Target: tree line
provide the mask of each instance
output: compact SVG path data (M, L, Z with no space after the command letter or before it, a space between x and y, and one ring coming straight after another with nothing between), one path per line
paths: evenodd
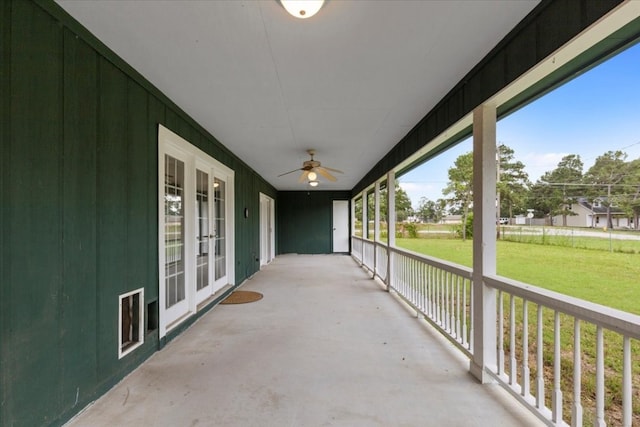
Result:
M626 217L632 220L637 230L640 214L640 159L627 160L628 155L622 151L608 151L597 157L593 165L585 173L584 164L579 154L571 154L563 157L555 169L545 172L534 184L530 181L524 164L515 158L514 150L503 144L497 146L497 186L496 190L500 216L512 218L532 211L537 218L562 217L564 226L568 216L576 215L571 208L582 197L592 202L598 200L607 212L607 225L613 227L611 209L615 207L623 212ZM425 197L421 198L418 207L413 214L420 220L426 222L439 222L447 215L461 215L465 224L472 208L473 188L473 153L469 152L459 156L448 170L448 182L443 191L444 198L433 201Z
M498 217L505 216L511 218L533 212L535 218L547 218L561 216L563 220L561 225L566 225L567 216L576 215L571 208L582 197L592 202L597 199L607 211L607 225L612 228L611 208L615 207L623 212L626 217L633 220L634 227L638 229L640 214L640 159L627 160L628 155L622 151L608 151L597 157L594 163L585 173L581 155L571 154L563 157L554 170L545 172L534 184L530 181L523 162L516 159L514 150L504 144L498 144L497 149L497 203L499 207ZM396 206L396 220L401 223L413 217L422 222L439 223L446 215L461 215L463 224L467 222L472 209L473 191L473 151L458 156L448 171L448 181L442 192L445 197L434 200L422 197L416 210L412 208L412 203L406 192L395 182ZM380 211L381 221L386 222L387 213L386 182L380 190ZM374 191L367 193L366 203L369 221L374 219ZM357 199L355 207L356 218L362 218L363 199Z

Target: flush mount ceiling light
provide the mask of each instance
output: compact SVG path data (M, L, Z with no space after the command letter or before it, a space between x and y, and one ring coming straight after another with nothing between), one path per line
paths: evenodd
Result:
M320 10L324 3L324 0L280 0L280 2L285 9L293 16L297 18L304 19L309 18L313 16Z

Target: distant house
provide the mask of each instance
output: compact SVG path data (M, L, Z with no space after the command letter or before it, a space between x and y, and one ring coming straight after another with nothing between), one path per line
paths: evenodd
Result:
M593 200L583 197L579 197L576 203L569 205L569 209L576 215L566 215L566 226L583 227L603 227L607 226L607 214L606 197L599 197ZM612 205L610 209L612 220L612 224L614 228L622 227L627 228L633 228L633 219L629 219L625 213L619 207ZM553 216L553 225L564 225L562 215Z
M444 224L461 224L462 222L462 215L447 215L442 219L441 223Z

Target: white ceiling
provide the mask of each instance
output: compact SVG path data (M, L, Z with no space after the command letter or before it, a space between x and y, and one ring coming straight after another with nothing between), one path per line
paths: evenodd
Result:
M298 173L277 177L299 166L307 159L306 148L316 148L316 157L323 165L344 171L335 184L322 180L318 190L349 190L442 99L444 95L508 33L540 1L536 0L485 0L401 1L329 0L316 16L303 20L289 16L277 0L169 1L56 0L62 7L278 190L301 190L309 187L298 183Z

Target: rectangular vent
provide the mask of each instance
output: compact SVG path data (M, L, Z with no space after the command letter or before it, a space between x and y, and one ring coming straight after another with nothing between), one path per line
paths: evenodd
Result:
M119 337L118 341L119 345L119 359L128 354L141 345L144 341L144 287L124 294L119 296L119 313L118 317L119 325L118 331Z
M158 301L154 300L147 304L147 333L153 332L153 331L157 330L159 325L158 320Z

